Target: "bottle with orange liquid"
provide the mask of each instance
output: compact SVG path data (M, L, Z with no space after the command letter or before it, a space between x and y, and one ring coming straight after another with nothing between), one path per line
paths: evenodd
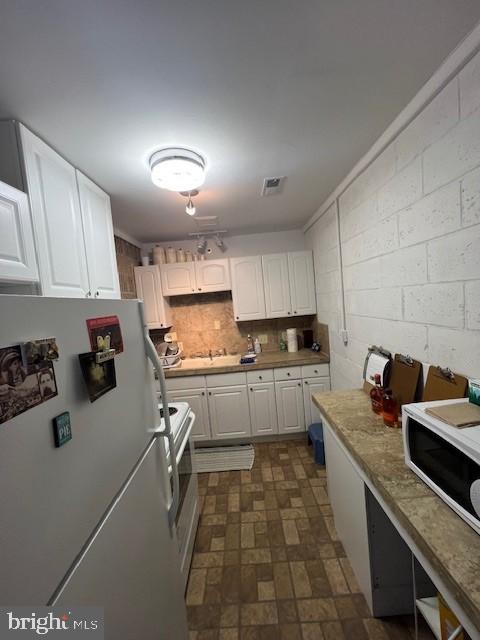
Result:
M400 427L399 420L398 422L399 410L398 401L394 397L391 389L385 389L383 397L383 416L384 424L389 427L398 428Z
M375 374L375 386L370 392L371 402L373 411L381 416L383 407L382 403L383 399L383 389L381 385L381 378L380 374Z

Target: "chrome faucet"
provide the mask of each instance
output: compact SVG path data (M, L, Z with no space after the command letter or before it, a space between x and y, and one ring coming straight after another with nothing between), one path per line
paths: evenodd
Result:
M208 355L211 361L213 361L213 358L212 351L210 348Z

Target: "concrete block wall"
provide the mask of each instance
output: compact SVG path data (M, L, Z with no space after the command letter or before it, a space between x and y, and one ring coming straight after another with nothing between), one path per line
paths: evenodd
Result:
M480 52L467 64L339 197L340 228L338 233L334 204L306 231L306 243L314 252L319 321L329 325L332 383L334 388L358 387L361 382L363 362L369 344L381 344L395 352L407 353L424 362L446 366L472 377L480 377ZM346 347L341 340L341 303L339 241L342 248L346 317L349 340Z

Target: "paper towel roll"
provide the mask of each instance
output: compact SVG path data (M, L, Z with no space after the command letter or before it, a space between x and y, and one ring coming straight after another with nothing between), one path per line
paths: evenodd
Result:
M287 346L288 352L294 353L293 352L298 352L298 346L297 331L295 328L291 328L286 330L287 338Z

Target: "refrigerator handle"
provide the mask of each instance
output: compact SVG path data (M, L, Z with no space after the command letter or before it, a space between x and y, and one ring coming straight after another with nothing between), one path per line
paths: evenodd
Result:
M164 372L161 363L154 345L150 337L144 314L144 303L139 300L139 308L140 316L144 332L144 337L145 349L147 357L151 362L156 372L160 385L160 390L162 401L165 429L161 431L156 432L159 437L161 435L168 439L170 455L170 461L172 469L173 489L172 498L168 507L168 519L171 528L174 525L178 509L180 492L179 483L179 475L175 452L174 436L171 429L170 417L168 407L168 400Z

